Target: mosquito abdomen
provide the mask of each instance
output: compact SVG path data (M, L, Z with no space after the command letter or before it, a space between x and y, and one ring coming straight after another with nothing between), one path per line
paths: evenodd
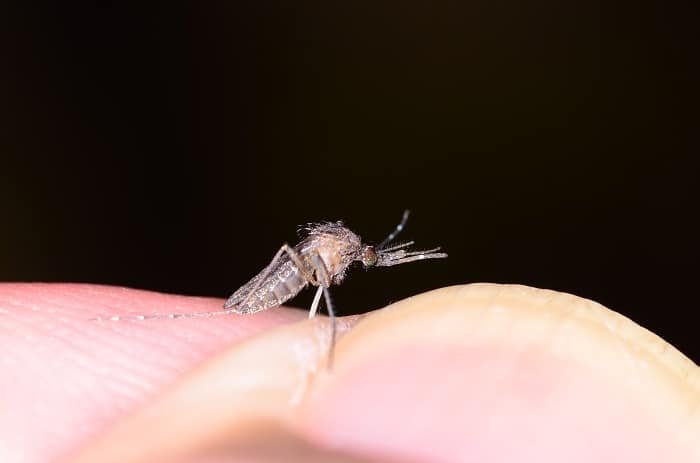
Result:
M292 261L287 261L269 274L261 283L260 278L264 276L265 270L258 275L233 294L226 302L224 307L233 309L238 313L253 313L280 305L297 295L308 283ZM250 294L251 289L258 287L254 294Z

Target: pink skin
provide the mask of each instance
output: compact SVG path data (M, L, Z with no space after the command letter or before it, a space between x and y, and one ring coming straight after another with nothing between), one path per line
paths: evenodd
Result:
M383 461L480 462L618 462L693 461L675 448L669 427L657 423L638 397L629 396L623 388L590 373L586 368L536 349L518 350L494 343L468 349L456 344L396 344L366 361L342 364L316 388L292 416L280 417L280 423L306 439L319 451L354 453ZM175 381L192 381L183 375L220 353L234 349L246 338L306 318L305 311L280 308L253 315L197 319L97 322L87 320L97 316L219 310L222 300L174 296L115 287L84 285L0 284L0 462L52 462L87 445L126 416L157 400ZM273 426L255 435L265 435L262 446L285 448L290 438L279 428ZM286 455L273 461L360 461L353 458L286 458L300 450L292 444Z
M305 415L307 434L311 440L332 448L358 450L362 453L387 458L400 457L406 461L511 463L516 462L621 462L652 463L664 461L686 461L667 445L664 427L658 426L632 401L626 401L619 387L585 375L574 366L540 352L526 353L490 346L479 349L426 345L408 347L380 355L371 363L344 373L333 380L333 386L317 396Z
M89 439L143 403L157 396L158 392L205 359L247 337L277 325L305 319L305 312L290 309L265 311L254 317L222 317L199 319L102 322L89 321L91 317L117 315L220 310L222 302L216 299L174 296L117 287L62 284L2 284L0 288L0 418L0 460L4 462L49 462Z

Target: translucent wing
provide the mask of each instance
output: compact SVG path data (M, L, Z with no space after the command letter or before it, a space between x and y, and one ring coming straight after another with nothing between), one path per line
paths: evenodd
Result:
M246 314L257 312L280 305L298 294L308 283L297 266L293 262L287 253L282 252L263 270L231 295L224 305L224 310L232 310L237 313Z

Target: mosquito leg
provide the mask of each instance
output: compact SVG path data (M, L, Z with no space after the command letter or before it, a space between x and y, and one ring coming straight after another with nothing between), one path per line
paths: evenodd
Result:
M311 262L315 269L317 278L320 284L320 288L323 293L327 311L331 322L331 336L328 355L328 369L332 368L337 328L336 323L335 313L329 291L329 287L331 282L328 272L324 263L318 252L314 252L311 256ZM315 299L316 300L318 298L319 294L318 290ZM316 308L312 306L314 313Z
M322 286L319 286L314 297L309 313L309 317L307 318L313 318L316 314L323 288Z
M328 356L328 369L331 370L333 365L334 354L336 335L337 328L336 325L336 320L333 307L332 301L330 295L329 289L326 287L322 287L327 309L331 323L331 336L329 349Z
M382 247L388 244L395 239L398 235L404 228L409 216L410 212L408 209L404 211L401 222L395 228L380 244L375 247L378 249L382 249Z
M376 248L383 253L385 253L397 250L411 246L416 243L413 241L409 241L407 242L391 246L384 248Z
M285 244L282 248L289 256L290 258L297 267L302 275L309 283L314 285L318 284L317 279L310 273L309 273L306 265L298 254L295 249Z
M133 315L118 316L96 317L87 320L100 322L105 321L138 321L156 319L171 319L194 318L206 318L223 315L229 315L235 312L232 308L229 310L223 310L204 312L180 313L159 313L155 314Z

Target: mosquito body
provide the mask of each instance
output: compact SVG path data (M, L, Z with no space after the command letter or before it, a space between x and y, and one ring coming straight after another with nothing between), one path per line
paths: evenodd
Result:
M318 290L310 311L310 318L315 315L321 293L332 285L342 283L348 269L353 262L361 262L365 268L396 265L417 260L436 258L446 258L447 254L438 252L439 248L423 251L407 251L403 248L413 245L413 241L394 246L386 247L404 227L409 212L405 211L403 220L392 234L378 247L364 244L359 236L339 222L331 222L310 224L303 228L306 236L299 244L292 248L285 244L279 250L269 265L256 276L230 296L224 305L224 311L228 310L235 313L244 314L253 313L280 305L295 296L308 285L317 286ZM326 301L332 316L332 307L327 296Z
M320 289L341 283L348 267L355 260L362 245L360 238L339 222L334 223L311 224L304 228L308 235L300 243L292 248L285 244L280 249L269 265L256 276L230 296L223 308L242 314L253 313L280 305L295 296L310 284ZM312 309L311 317L316 312Z
M440 248L421 251L407 251L406 248L412 245L413 241L391 246L391 243L403 229L410 213L406 210L399 224L389 236L376 247L363 243L359 236L339 222L312 223L302 228L305 236L301 242L294 247L284 244L275 255L269 265L230 296L220 311L173 314L156 314L106 318L110 320L207 317L226 314L249 314L279 306L296 295L309 285L318 287L309 312L309 318L315 316L322 294L331 320L331 359L336 333L335 316L329 292L330 285L342 283L348 268L355 262L360 262L365 268L391 266L426 259L446 258L447 254L439 252Z

